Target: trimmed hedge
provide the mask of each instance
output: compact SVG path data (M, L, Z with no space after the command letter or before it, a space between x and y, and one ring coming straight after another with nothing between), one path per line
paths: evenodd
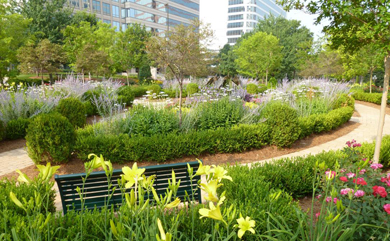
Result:
M367 102L378 104L380 105L381 103L382 97L382 93L373 93L355 92L357 93L353 93L353 95L352 95L354 99ZM388 96L387 104L390 104L390 97Z
M63 116L66 117L75 128L82 127L86 124L86 110L85 106L79 99L75 98L66 98L60 100L56 110L58 112Z
M117 92L118 94L118 102L122 104L126 104L126 106L132 106L135 96L135 95L132 89L134 89L130 86L123 86L119 88Z
M18 119L12 120L7 123L6 130L6 139L10 140L14 140L18 139L25 138L27 129L29 124L30 124L31 119L19 118Z
M80 130L78 132L76 147L76 151L80 159L87 160L89 153L94 153L98 155L102 154L104 157L113 162L132 161L153 161L162 162L171 159L194 155L197 156L204 153L227 153L240 152L255 148L261 148L269 143L269 136L270 130L268 125L262 123L254 125L240 125L229 128L219 128L215 130L199 131L193 131L186 133L179 133L159 134L148 137L144 136L139 136L132 138L125 134L115 135L93 136Z

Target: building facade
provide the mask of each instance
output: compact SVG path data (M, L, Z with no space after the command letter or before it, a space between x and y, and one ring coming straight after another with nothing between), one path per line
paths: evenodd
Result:
M179 24L189 25L195 19L199 19L199 0L69 0L71 7L73 7L75 11L83 11L95 13L98 19L115 27L117 31L126 29L129 24L138 23L146 26L147 29L160 35L164 36L165 31Z
M274 0L229 0L228 7L227 32L226 31L227 38L227 42L233 46L237 41L244 33L252 31L256 25L258 21L271 14L275 16L281 16L286 17L286 13L281 6L277 5Z

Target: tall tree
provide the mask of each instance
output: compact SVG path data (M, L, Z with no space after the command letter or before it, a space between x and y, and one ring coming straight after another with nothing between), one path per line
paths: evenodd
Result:
M269 73L279 66L281 62L282 56L281 52L282 48L279 44L279 40L273 35L262 32L257 32L251 36L246 39L244 39L235 51L237 55L236 63L238 64L239 68L238 72L242 74L250 76L257 79L265 77L266 82L267 84Z
M140 69L143 65L147 64L148 60L146 52L146 43L151 36L150 32L146 30L145 26L141 26L140 24L132 24L125 31L117 32L115 42L113 49L113 58L115 62L116 68L121 71L127 71L127 79L128 81L129 72L131 68L138 68Z
M8 1L6 0L0 0L0 83L2 83L5 76L13 75L15 71L11 71L12 67L17 64L16 50L20 47L27 41L29 37L27 33L27 28L30 21L19 14L13 13Z
M278 69L277 78L281 79L287 76L290 80L296 77L297 68L296 67L296 63L298 60L298 51L300 51L301 47L305 46L304 43L313 41L313 33L311 33L309 29L301 25L300 21L296 20L290 20L285 18L281 16L276 17L272 15L270 15L257 23L254 33L257 32L265 32L271 34L279 39L279 44L284 47L282 52L283 56L281 63Z
M220 51L218 55L218 72L223 76L227 76L225 77L231 78L237 75L238 74L237 69L238 69L237 65L235 61L237 57L236 56L234 52L233 48L230 44L226 44Z
M21 63L19 67L23 73L24 72L31 73L36 71L40 73L43 81L43 73L48 73L50 76L50 80L53 81L52 74L58 70L61 64L65 62L65 58L66 59L61 46L57 44L50 43L49 39L44 39L35 47L29 46L23 47L18 50L18 58Z
M329 24L322 29L331 36L332 48L337 49L342 45L347 52L354 52L364 46L373 44L377 50L384 53L382 57L384 59L385 71L380 119L378 122L378 129L374 157L374 161L378 162L379 158L383 129L385 118L385 112L387 101L390 72L390 7L390 1L366 1L344 0L335 0L331 1L325 0L281 0L280 3L284 5L287 10L294 8L303 9L313 14L317 14L316 23L320 23L324 19L329 20Z
M110 68L112 64L112 50L115 37L115 30L111 28L108 24L98 22L97 25L93 25L89 22L82 21L78 24L71 25L66 27L63 31L65 38L63 47L67 55L70 64L76 71L80 71L80 68L76 67L76 61L80 67L80 58L85 60L85 53L87 52L91 54L91 50L98 52L98 51L103 52L98 55L100 56L104 53L108 60L109 61L104 63L111 63ZM92 73L100 72L98 68ZM85 46L89 45L88 48ZM82 71L83 73L86 71Z
M13 0L14 8L26 18L32 20L29 26L29 30L31 34L35 36L38 42L44 39L49 39L50 42L55 43L62 43L63 37L61 30L71 23L73 10L67 7L67 0Z
M207 66L211 59L212 54L208 48L212 40L213 32L208 25L203 25L200 21L195 21L191 26L178 25L169 32L166 37L152 36L146 45L146 49L149 57L154 62L155 66L166 69L171 72L171 73L178 82L180 91L179 94L179 122L181 125L182 117L182 112L181 108L182 104L182 95L184 78L190 76L199 76L207 72Z

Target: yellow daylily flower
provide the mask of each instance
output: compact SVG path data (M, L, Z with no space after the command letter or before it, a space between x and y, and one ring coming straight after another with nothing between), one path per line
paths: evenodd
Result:
M223 219L223 217L219 206L216 206L212 203L214 202L209 202L209 209L205 208L201 208L199 211L199 214L202 216L199 218L209 217L207 218L212 218L212 219L221 221L225 223L226 225L226 223Z
M128 188L132 187L135 183L137 181L143 180L142 174L146 171L145 170L144 168L138 169L137 164L138 163L134 163L132 168L130 168L126 166L122 168L122 172L125 173L122 175L127 182L125 186L127 188Z
M173 236L169 233L165 233L165 232L162 225L161 220L158 218L157 220L158 228L160 232L161 237L161 239L157 233L156 236L156 237L158 241L171 241L172 237Z
M17 181L26 183L30 183L31 181L30 177L29 179L27 175L23 173L19 170L17 170L15 171L19 174L19 178L18 176Z
M45 181L49 181L56 172L60 167L61 166L55 166L51 167L51 163L49 161L46 166L41 165L37 165L37 169L38 168L40 172L38 176L41 180Z
M209 175L210 173L210 171L211 167L207 165L205 167L200 160L198 160L199 164L199 167L196 173L194 174L198 176L203 175Z
M205 184L199 184L201 185L201 189L205 191L208 195L209 196L205 197L206 200L214 202L218 202L217 192L217 188L221 186L222 186L222 184L218 184L218 180L212 180Z
M165 207L171 209L169 208L174 208L178 206L180 203L182 201L178 198L177 197L174 201L166 205Z
M10 197L13 202L19 207L25 210L26 210L24 206L23 205L12 191L10 193Z
M142 175L142 187L147 190L148 190L152 187L155 180L156 175L155 177L155 175L149 176L147 179L145 175Z
M226 170L221 166L217 166L213 165L213 169L211 171L214 175L213 174L213 179L215 179L219 181L219 183L222 179L226 179L232 181L232 178L230 176L226 175L228 173L227 170Z
M238 233L238 237L241 239L243 235L244 235L246 231L249 231L254 234L255 232L255 230L253 229L255 226L255 221L253 220L249 217L248 216L244 219L240 213L240 218L238 219L237 220L238 225L236 225L234 226L239 228Z

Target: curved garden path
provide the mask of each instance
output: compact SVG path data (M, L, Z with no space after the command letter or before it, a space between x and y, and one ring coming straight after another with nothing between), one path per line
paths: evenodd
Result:
M319 153L323 151L342 149L347 141L354 139L361 143L364 142L372 142L376 137L379 114L379 110L375 108L360 104L355 104L355 108L359 113L361 117L352 117L351 121L359 122L360 124L357 128L348 134L331 141L300 151L292 153L283 156L260 161L262 162L267 161L267 162L287 157L300 156ZM27 154L26 150L22 148L11 151L0 153L0 176L13 172L18 169L22 169L34 164ZM390 115L386 115L386 118L383 135L390 135Z

